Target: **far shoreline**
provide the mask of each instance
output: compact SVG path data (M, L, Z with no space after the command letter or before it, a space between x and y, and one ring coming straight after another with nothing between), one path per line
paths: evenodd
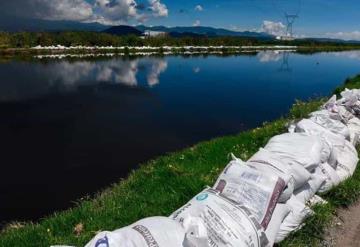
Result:
M39 46L23 48L0 48L0 56L8 56L17 55L24 56L28 55L32 56L39 55L64 55L79 54L92 56L90 54L99 55L113 54L116 55L169 55L178 54L183 55L204 54L237 54L254 53L262 51L293 52L308 53L341 51L360 50L360 46L343 46L339 45L323 46L305 46L283 45L264 45L242 46L117 46L70 46L68 47L60 45L52 46Z

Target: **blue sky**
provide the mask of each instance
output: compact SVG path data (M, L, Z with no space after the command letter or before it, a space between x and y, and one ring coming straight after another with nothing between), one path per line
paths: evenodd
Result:
M237 28L241 30L258 29L260 28L264 20L286 23L283 16L283 10L297 12L301 4L299 18L295 23L294 28L295 32L300 35L321 36L327 33L348 32L352 32L360 29L360 1L352 0L304 0L300 1L296 0L207 0L184 0L180 1L166 0L162 0L169 10L168 18L155 19L149 22L156 25L160 24L173 26L176 25L192 25L195 20L199 20L201 25L231 28ZM194 11L195 5L201 5L204 11ZM183 14L179 12L180 8L186 10Z
M354 0L176 0L45 0L14 0L8 1L0 0L0 16L14 18L19 17L52 20L67 20L81 22L98 22L109 25L117 25L122 24L135 25L141 23L148 25L183 26L197 25L219 27L236 30L264 31L277 33L284 28L285 20L282 12L286 11L290 13L299 12L299 17L296 21L294 27L295 34L299 36L328 37L360 40L360 0Z

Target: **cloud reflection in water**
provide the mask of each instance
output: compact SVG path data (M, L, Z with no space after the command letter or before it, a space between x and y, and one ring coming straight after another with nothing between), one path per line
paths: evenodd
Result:
M4 79L0 85L0 100L4 101L19 100L34 98L53 93L64 93L78 90L80 86L95 86L102 83L135 87L139 86L144 87L152 87L158 84L160 75L166 71L168 65L166 59L162 58L152 58L127 59L116 59L92 61L52 61L45 63L13 63L5 64L0 67L0 74ZM143 82L140 78L146 78ZM141 77L142 73L145 77Z

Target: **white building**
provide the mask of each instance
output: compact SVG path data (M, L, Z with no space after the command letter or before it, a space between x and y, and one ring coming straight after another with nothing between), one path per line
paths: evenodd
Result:
M144 36L147 37L153 37L166 36L167 34L166 32L158 31L145 30L144 32Z

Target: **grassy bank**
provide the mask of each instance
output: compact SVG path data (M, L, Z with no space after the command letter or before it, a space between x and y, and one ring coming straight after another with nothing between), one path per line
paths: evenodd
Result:
M168 215L184 204L207 185L212 185L217 177L229 160L228 154L232 153L246 160L261 147L265 145L269 139L275 135L286 131L287 124L292 120L305 117L311 112L317 109L323 102L323 98L305 103L299 102L294 105L287 117L265 124L261 127L232 136L223 137L203 142L179 152L169 154L150 161L143 165L137 170L132 172L128 177L97 195L92 199L80 200L75 207L63 212L57 213L42 220L36 224L11 224L0 235L0 246L48 246L58 244L64 244L78 246L82 246L94 236L100 230L111 230L128 225L141 218L158 215ZM359 167L354 176L326 195L329 205L315 208L316 215L309 219L305 227L285 241L281 246L311 246L318 241L324 227L329 221L336 207L350 204L360 196L360 172ZM347 82L347 87L360 84L360 76Z

